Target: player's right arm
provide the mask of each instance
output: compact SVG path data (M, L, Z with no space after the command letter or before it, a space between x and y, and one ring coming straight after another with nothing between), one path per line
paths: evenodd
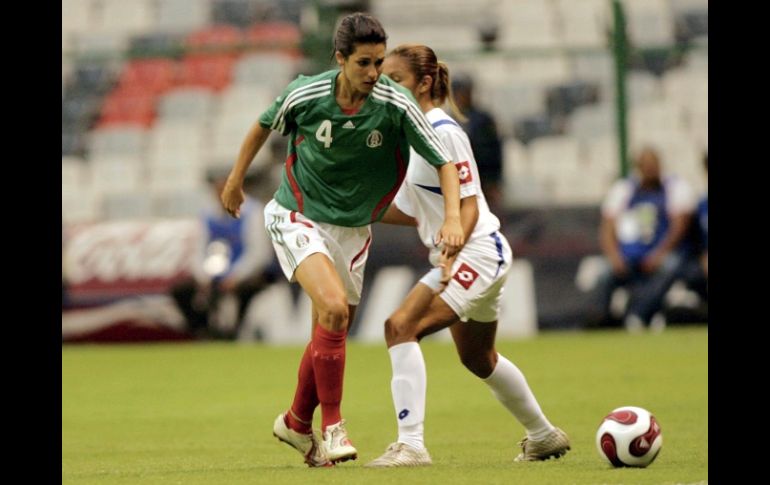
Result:
M281 95L276 98L268 109L264 111L250 129L243 142L236 162L229 175L221 196L222 203L226 211L232 216L238 218L240 214L240 209L245 197L242 187L247 170L253 159L269 137L271 130L275 130L287 135L294 127L294 120L289 97L296 92L303 82L303 76L299 76L286 87ZM322 83L328 85L331 81Z
M245 197L243 190L243 184L246 173L249 166L256 155L268 138L270 134L270 129L264 128L258 121L253 124L241 146L238 158L227 179L226 184L221 195L221 201L226 211L232 216L237 218L240 217L240 209Z

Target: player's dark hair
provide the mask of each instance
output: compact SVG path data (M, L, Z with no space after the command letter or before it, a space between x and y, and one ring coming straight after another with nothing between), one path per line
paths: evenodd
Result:
M346 59L354 52L356 43L386 44L387 36L384 29L378 20L371 15L359 12L348 15L342 19L336 32L334 42L334 50L340 52Z
M455 117L464 122L466 121L456 104L452 92L448 66L444 62L438 61L435 52L428 46L416 44L402 44L391 51L388 55L397 55L406 61L410 71L419 83L425 75L432 78L431 97L440 106L448 100L450 108Z

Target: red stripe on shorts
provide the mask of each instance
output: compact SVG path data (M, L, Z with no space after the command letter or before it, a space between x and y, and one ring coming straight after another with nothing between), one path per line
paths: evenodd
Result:
M313 225L305 221L301 221L296 219L296 216L297 212L295 211L291 211L290 214L290 219L292 223L299 223L311 228L313 227Z
M355 263L368 249L372 239L371 235L371 231L367 239L363 248L356 255L352 260L350 265L350 269L352 272L353 266Z

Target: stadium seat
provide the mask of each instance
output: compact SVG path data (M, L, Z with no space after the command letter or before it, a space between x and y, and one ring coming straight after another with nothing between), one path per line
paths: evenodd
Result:
M490 111L493 115L497 124L499 135L504 136L510 136L514 134L514 121L540 115L545 109L545 91L542 86L537 83L525 82L511 82L505 84L486 87L482 86L474 90L477 95L479 105Z
M137 191L115 192L105 193L103 196L104 218L109 221L135 219L147 219L152 217L152 206L150 198L145 190L135 190Z
M147 131L144 126L132 123L128 124L117 124L94 130L89 133L88 149L89 157L97 157L115 155L126 155L138 157L142 156L146 148L147 136Z
M161 94L173 87L177 81L178 71L177 63L170 59L164 58L144 58L144 59L129 61L124 67L118 80L118 88L123 89L137 91L142 91L156 95Z
M210 0L157 0L157 14L155 28L160 31L171 32L187 32L205 27L211 20L211 15Z
M137 92L130 89L116 91L106 97L103 102L97 128L102 128L109 125L130 123L140 125L147 128L151 126L155 117L155 110L156 96L151 93L141 91Z
M190 34L186 37L184 43L189 53L235 53L243 44L243 33L239 28L229 25L215 25L205 27Z
M153 4L154 0L134 0L130 1L120 0L103 0L100 2L101 8L92 10L97 19L96 29L100 31L122 33L129 35L147 32L153 29L155 21L153 9Z
M198 217L203 206L209 188L205 184L196 188L180 189L160 189L152 192L152 216L159 218L185 218L194 219Z
M251 25L244 30L244 41L248 49L275 49L286 50L291 52L299 49L302 35L297 25L287 22L259 22Z
M188 56L183 59L180 66L179 77L179 85L184 86L203 87L218 92L222 90L230 84L235 60L233 54L197 54L199 55Z
M631 42L637 47L665 47L674 45L674 24L667 0L627 0L623 4L627 21L627 31Z
M663 100L663 92L661 84L658 78L649 72L643 71L630 71L627 76L627 87L626 91L628 106L643 106Z
M170 32L152 32L147 34L135 35L130 38L129 44L127 50L127 57L135 60L143 58L157 59L158 58L169 58L169 59L181 57L184 51L183 42L184 38L183 34Z
M580 80L575 80L553 86L546 90L546 105L548 113L552 117L568 115L581 105L592 104L596 103L599 99L599 87L596 83Z
M255 120L263 110L267 108L280 93L280 91L271 89L267 86L258 84L232 84L221 92L219 99L219 106L218 117L225 117L246 114L251 115Z
M62 193L61 201L62 203L62 218L65 226L76 224L97 222L103 219L103 210L101 196L89 188L84 187L75 192L67 191Z
M233 68L233 82L238 85L252 85L256 84L265 86L275 91L279 92L296 76L299 65L297 59L284 53L270 52L272 53L253 53L245 55L238 60Z
M571 115L567 122L566 132L579 139L586 140L609 135L615 132L615 113L614 106L609 103L599 103L601 104L583 106L578 108Z
M608 3L604 0L557 0L555 4L559 37L561 46L568 48L601 48L607 45L607 33L611 20L611 14Z
M497 6L497 12L500 27L498 45L501 49L532 48L553 48L559 45L555 15L550 3L534 0L521 0L516 2L500 2Z
M256 2L249 0L212 0L210 8L211 12L211 23L218 25L229 25L244 28L262 19L265 13L264 9L268 7L262 2Z
M83 158L75 156L62 156L62 193L76 193L80 190L88 186L90 182L90 173L88 164Z
M143 188L146 183L144 165L141 158L129 155L106 155L92 158L88 160L91 167L91 187L98 194L104 194L128 192L135 191Z
M178 87L169 91L160 98L157 109L159 119L164 121L175 120L186 121L190 122L207 120L214 111L216 99L212 90L199 87Z
M544 113L540 113L534 115L525 117L518 120L514 123L513 132L513 136L524 144L528 144L538 138L544 137L557 134L559 130L555 126L554 120Z

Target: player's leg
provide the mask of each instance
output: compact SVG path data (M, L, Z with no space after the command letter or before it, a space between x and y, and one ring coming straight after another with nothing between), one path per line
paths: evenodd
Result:
M295 271L295 277L310 298L317 315L311 341L312 351L312 360L317 396L320 402L322 417L322 430L327 457L333 462L357 458L357 452L348 439L341 416L340 407L342 396L345 361L345 345L350 316L350 308L343 283L332 262L325 254L315 253L303 259Z
M466 368L487 384L495 397L525 428L527 435L522 443L522 453L517 457L517 461L529 461L546 459L552 456L560 456L570 449L569 440L564 432L550 423L542 411L524 375L516 365L497 352L494 345L497 325L497 321L489 322L478 322L471 320L467 322L458 322L450 328L461 361Z
M427 378L424 360L418 341L419 328L433 328L436 321L443 321L449 324L458 318L435 293L433 289L421 281L410 292L400 306L388 319L385 324L385 335L392 367L391 389L398 426L398 440L390 445L384 454L366 465L368 467L385 467L430 465L432 461L424 444L424 424ZM439 314L438 318L425 319L426 314L435 313Z

